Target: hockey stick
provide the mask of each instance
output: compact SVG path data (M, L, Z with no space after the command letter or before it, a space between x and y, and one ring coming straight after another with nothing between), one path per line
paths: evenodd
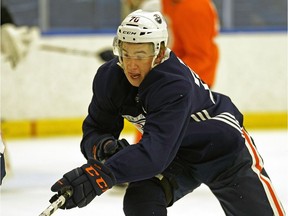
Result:
M40 47L40 49L47 51L49 51L63 53L75 55L78 55L88 57L98 57L99 53L97 52L84 50L78 49L69 48L53 45L45 44L41 44Z
M99 58L104 61L108 61L115 57L113 53L112 49L105 49L97 52L93 51L84 50L80 49L76 49L54 45L44 44L40 44L40 49L44 51L56 52L61 53L75 55L87 57L94 57Z
M36 31L36 29L31 29L25 26L20 28L15 26L11 24L6 24L1 27L1 34L2 38L1 42L2 52L5 53L6 58L11 64L12 68L16 68L16 67L26 56L29 52L32 44L39 39ZM87 57L99 58L105 62L110 60L115 57L111 48L104 49L97 52L80 49L77 49L55 45L36 43L37 47L41 50L45 51L56 52L65 54L69 54Z
M69 197L71 197L72 193L72 191L71 190L67 190L65 193L58 197L59 198L50 205L38 216L49 216L53 214L56 210L64 204Z

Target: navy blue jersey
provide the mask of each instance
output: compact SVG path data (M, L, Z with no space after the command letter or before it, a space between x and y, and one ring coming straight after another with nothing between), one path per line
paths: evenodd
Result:
M143 134L141 141L137 144L128 146L110 158L104 163L113 171L118 183L135 181L150 178L164 171L176 156L181 157L189 163L197 163L210 160L222 154L239 148L236 141L234 146L227 142L219 141L212 152L210 147L214 139L224 139L217 135L220 127L225 124L223 129L228 133L236 133L235 137L240 137L243 120L243 116L227 96L210 91L207 85L202 82L197 75L174 55L171 50L166 60L152 69L145 78L139 87L133 87L127 80L122 68L117 63L119 59L116 58L106 63L99 68L93 82L93 97L89 107L89 112L83 124L83 138L81 144L82 151L85 155L85 146L92 146L107 135L113 135L117 140L123 128L124 118L133 123Z

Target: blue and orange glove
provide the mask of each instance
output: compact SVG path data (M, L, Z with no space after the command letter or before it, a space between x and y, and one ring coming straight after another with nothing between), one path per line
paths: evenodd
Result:
M56 182L50 189L54 192L59 192L49 200L52 204L59 196L65 193L65 191L70 190L72 191L72 196L66 201L64 205L59 208L64 209L69 209L73 208L77 206L80 208L85 206L89 204L95 197L101 195L101 194L115 185L116 181L114 176L109 169L109 168L104 165L98 161L89 159L87 164L85 164L78 168L76 168L65 174L62 179Z

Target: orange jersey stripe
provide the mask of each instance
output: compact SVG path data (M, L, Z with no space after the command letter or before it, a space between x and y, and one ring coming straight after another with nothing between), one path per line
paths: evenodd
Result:
M263 186L269 201L272 209L273 209L275 216L283 216L285 215L284 210L279 200L276 195L271 182L270 179L261 174L261 172L263 168L263 162L256 148L253 144L251 139L247 132L243 129L242 131L246 141L246 145L251 155L253 160L252 169L259 177L260 180Z

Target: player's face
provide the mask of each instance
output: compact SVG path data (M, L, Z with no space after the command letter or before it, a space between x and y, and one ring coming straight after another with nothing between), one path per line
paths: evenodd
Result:
M123 66L124 72L130 84L136 87L140 87L139 86L149 72L150 72L153 59L154 55L153 50L153 44L149 43L135 44L137 43L126 43L124 42L121 47L121 53L123 64Z

